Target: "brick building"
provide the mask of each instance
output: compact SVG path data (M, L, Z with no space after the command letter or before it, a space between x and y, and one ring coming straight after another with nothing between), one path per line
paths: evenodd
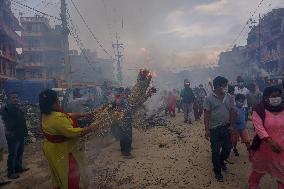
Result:
M18 55L15 49L20 47L23 45L22 41L20 37L16 32L17 31L21 31L21 28L17 19L13 14L11 10L11 4L9 0L0 0L0 55L0 89L3 89L3 85L5 80L10 79L15 79L16 77L16 72L17 58Z
M101 84L105 81L113 83L114 81L114 77L113 73L114 71L113 62L111 59L107 59L99 58L97 55L97 53L89 50L85 50L85 55L81 52L80 55L77 50L73 50L69 52L70 58L70 60L72 72L72 77L73 83L90 83ZM88 57L88 61L87 61L85 56L86 56Z
M61 26L57 25L53 29L51 26L48 19L44 17L37 15L33 17L21 17L20 21L23 28L22 35L22 39L27 44L23 48L21 58L21 65L17 69L18 74L18 78L23 79L43 80L48 79L57 79L61 78L64 73L64 51L62 30Z

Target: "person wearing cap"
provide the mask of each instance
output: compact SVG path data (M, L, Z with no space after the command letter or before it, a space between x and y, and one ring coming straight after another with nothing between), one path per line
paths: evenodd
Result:
M184 87L182 91L181 92L182 104L184 115L184 122L187 123L192 124L191 118L191 114L193 110L193 104L195 100L195 97L193 91L190 87L190 83L186 78L184 81Z

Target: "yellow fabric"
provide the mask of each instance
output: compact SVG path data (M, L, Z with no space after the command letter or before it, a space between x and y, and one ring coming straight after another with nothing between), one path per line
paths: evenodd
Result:
M84 153L78 150L79 138L82 132L83 128L73 128L72 123L72 119L62 113L58 112L54 112L49 115L42 115L42 123L43 131L48 134L53 135L61 135L66 137L70 139L65 142L61 143L53 143L45 140L43 146L43 151L49 163L50 169L51 167L52 181L53 187L60 187L60 189L68 189L68 181L69 159L69 153L73 153L72 154L76 160L79 167L80 175L80 188L87 188L88 184L88 178L86 172L86 164L85 157Z

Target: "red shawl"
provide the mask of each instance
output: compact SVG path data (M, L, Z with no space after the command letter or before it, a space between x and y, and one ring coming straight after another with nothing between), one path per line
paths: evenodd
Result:
M62 143L67 141L68 139L67 137L60 135L51 135L45 132L44 131L42 127L42 115L40 115L40 125L43 133L45 137L49 142L56 143ZM78 125L77 119L71 116L67 113L62 110L60 111L58 112L60 112L67 116L68 118L72 119L72 124L73 128L79 128L79 123Z

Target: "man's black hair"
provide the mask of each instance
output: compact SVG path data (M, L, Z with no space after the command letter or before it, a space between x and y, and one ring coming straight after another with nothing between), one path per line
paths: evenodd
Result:
M218 87L223 86L228 84L228 79L226 79L226 78L221 76L217 76L213 81L214 90L215 89Z
M228 93L234 93L235 89L236 88L232 85L229 85L228 88Z
M263 100L265 100L265 98L269 98L270 95L275 92L280 92L278 93L282 94L282 92L280 88L276 86L270 86L266 88L265 87L263 94Z
M247 97L243 94L237 94L235 97L235 101L241 100L245 100L246 98Z
M11 91L13 92L9 92L7 96L10 97L12 95L18 95L19 93L15 91Z

